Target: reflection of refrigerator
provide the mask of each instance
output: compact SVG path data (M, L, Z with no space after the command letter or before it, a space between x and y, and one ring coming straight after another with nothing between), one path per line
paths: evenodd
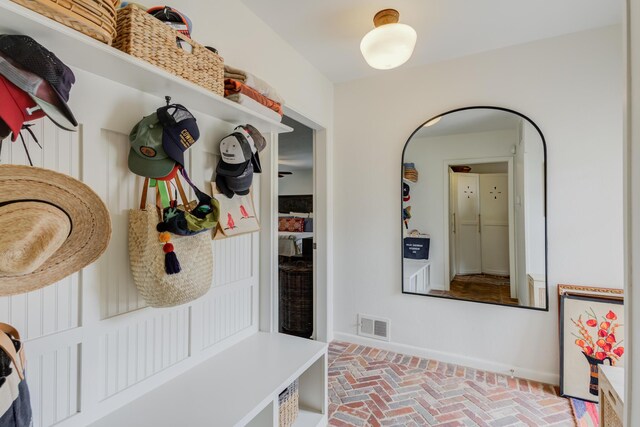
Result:
M510 271L509 254L508 193L508 174L486 174L456 173L456 179L452 181L456 187L455 192L456 196L453 211L455 220L456 273L461 275L478 274L484 273L488 274L508 276Z

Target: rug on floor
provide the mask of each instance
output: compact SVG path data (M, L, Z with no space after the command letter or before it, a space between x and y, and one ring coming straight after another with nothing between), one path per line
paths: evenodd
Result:
M599 427L599 411L598 404L579 399L569 398L577 427Z
M329 425L340 427L367 426L434 426L449 427L556 426L571 427L575 425L568 399L558 397L558 389L553 386L441 362L404 355L380 349L343 342L332 342L329 348Z

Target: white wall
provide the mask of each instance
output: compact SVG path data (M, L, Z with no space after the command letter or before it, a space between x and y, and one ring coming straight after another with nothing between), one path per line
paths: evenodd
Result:
M406 147L404 162L414 162L419 174L418 182L409 184L411 200L403 205L410 205L412 217L409 222L409 230L416 229L431 236L429 256L431 263L431 287L435 289L445 289L444 264L449 259L445 257L444 228L447 215L444 204L446 187L448 182L448 168L445 164L445 160L460 160L485 159L503 157L512 158L511 149L517 142L517 130L503 130L499 131L484 132L412 139Z
M128 209L138 206L142 181L127 170L128 132L138 120L165 102L157 98L76 69L77 82L72 91L70 105L81 125L76 134L59 131L47 120L40 121L35 131L44 147L43 152L30 140L30 152L36 164L75 176L91 186L105 201L111 214L114 233L108 250L96 263L54 285L26 294L0 299L0 321L14 324L27 340L28 375L32 398L35 426L82 426L132 400L258 330L259 242L258 233L214 242L214 284L209 294L190 304L166 309L146 308L133 283L128 267L127 228ZM226 58L270 81L299 112L325 124L331 134L333 96L332 85L304 59L239 2L205 1L181 1L174 5L185 10L193 20L199 42L218 47ZM206 111L191 111L196 115L202 138L189 150L188 165L192 179L206 191L218 157L217 142L235 126L208 116ZM21 145L4 143L2 162L27 164ZM175 101L189 106L189 100L176 93L168 93ZM58 47L44 37L40 42L55 53ZM258 197L260 180L255 180Z
M286 175L278 180L279 188L279 195L309 195L313 194L313 169L302 169L300 170L294 170L292 175Z
M425 67L405 68L337 86L335 114L335 327L337 339L356 332L357 312L390 318L392 343L404 345L404 350L455 362L501 371L514 367L517 375L558 382L559 363L556 283L578 283L621 288L623 276L622 202L622 74L621 27L615 26L494 51ZM470 105L492 105L510 108L525 114L539 125L548 143L548 243L550 308L546 312L401 294L399 210L401 153L406 139L420 123L443 112ZM361 166L353 168L354 157Z
M624 165L625 183L625 296L627 309L625 311L625 334L627 357L634 361L625 365L625 398L626 426L640 425L640 370L637 363L640 353L640 340L637 335L640 328L640 260L640 67L640 0L627 0L625 27L625 70L627 79L626 83L625 116L625 160Z
M227 64L249 71L270 83L286 101L287 107L330 130L333 113L333 85L291 46L249 9L239 1L203 0L176 0L171 2L171 6L183 12L193 20L193 38L203 44L215 47Z

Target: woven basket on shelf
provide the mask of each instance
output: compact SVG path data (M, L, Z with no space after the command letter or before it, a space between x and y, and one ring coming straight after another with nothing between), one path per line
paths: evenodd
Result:
M299 413L299 400L298 379L297 379L279 395L279 427L289 427L293 425L297 418Z
M80 32L104 43L110 44L116 35L116 7L119 3L119 0L12 0L12 1Z
M603 407L601 412L603 420L600 420L602 427L623 427L623 423L622 421L616 412L615 408L612 405L610 400L606 398L600 400Z
M151 15L140 9L131 5L118 10L117 25L117 37L112 45L117 49L148 62L207 89L221 96L224 94L224 63L221 57L185 36ZM188 52L177 45L177 37L192 46L192 52Z

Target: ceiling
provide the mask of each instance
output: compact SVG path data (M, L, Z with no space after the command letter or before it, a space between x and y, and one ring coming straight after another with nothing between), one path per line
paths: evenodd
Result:
M386 72L369 68L359 50L360 39L373 27L372 18L377 11L390 7L399 10L401 23L409 24L417 30L418 38L414 55L403 67L408 67L432 63L537 40L609 25L621 23L624 0L618 0L433 0L333 0L311 1L289 0L241 0L249 8L327 77L334 82L342 82Z
M470 133L485 132L504 130L517 130L522 119L517 115L506 111L491 109L470 109L447 114L441 117L441 120L430 126L423 126L414 136L418 138L431 137Z
M312 169L313 165L313 130L306 126L284 115L282 123L293 128L293 132L285 133L280 134L278 140L278 162L280 171L294 171L299 170Z

